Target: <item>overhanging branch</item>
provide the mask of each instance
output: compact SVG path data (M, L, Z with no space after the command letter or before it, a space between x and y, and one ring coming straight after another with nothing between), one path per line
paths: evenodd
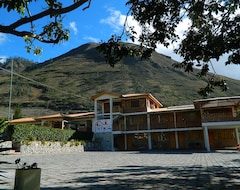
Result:
M59 15L70 12L76 9L84 4L85 3L90 1L88 0L81 0L67 7L59 9L51 9L53 8L47 9L47 10L35 15L28 17L22 18L11 24L7 26L1 25L0 26L0 32L4 33L8 33L16 35L15 33L17 33L19 37L21 33L22 32L16 32L15 29L25 24L30 23L34 21L38 20L44 17L51 15ZM23 34L22 36L24 36Z

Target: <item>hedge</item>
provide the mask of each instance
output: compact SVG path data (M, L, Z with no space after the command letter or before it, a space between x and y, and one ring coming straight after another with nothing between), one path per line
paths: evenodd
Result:
M10 125L7 130L8 130L8 136L9 134L11 140L16 142L20 142L28 140L31 141L36 141L34 140L41 141L67 141L73 139L78 140L82 140L80 139L73 138L74 135L76 131L72 130L64 130L55 128L51 128L42 126L26 125Z

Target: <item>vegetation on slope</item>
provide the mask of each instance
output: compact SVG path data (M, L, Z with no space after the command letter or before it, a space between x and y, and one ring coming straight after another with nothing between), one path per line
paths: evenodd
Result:
M166 106L190 104L195 100L201 98L197 92L200 88L205 86L206 82L197 78L193 73L186 73L171 66L175 61L168 57L154 52L149 60L144 60L133 58L126 58L122 60L113 68L106 64L100 53L96 50L97 44L89 43L72 50L63 55L52 59L43 63L31 65L19 71L20 76L14 75L13 85L12 108L14 109L17 105L21 105L23 116L36 116L59 112L74 112L91 110L94 104L90 99L91 96L102 91L110 91L121 94L132 93L142 93L147 92L151 93ZM9 97L9 73L0 78L0 88L1 108L0 117L6 116ZM216 90L210 97L229 96L239 95L240 81L228 79L229 91L223 92Z

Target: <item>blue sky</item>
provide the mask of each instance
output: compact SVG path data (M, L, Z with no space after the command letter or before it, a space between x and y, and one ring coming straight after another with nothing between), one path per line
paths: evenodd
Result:
M34 44L43 48L43 53L34 57L33 53L27 53L25 49L25 43L22 38L7 34L0 33L0 58L17 57L22 57L37 62L43 62L49 59L56 57L69 51L72 49L89 42L100 42L101 40L105 41L109 39L112 34L121 34L122 28L128 9L125 5L126 1L114 0L92 0L91 6L83 12L81 8L65 15L64 18L64 24L65 28L69 28L71 33L69 41L56 45L37 43ZM223 75L240 80L240 66L232 65L226 67L223 63L224 57L217 63L213 61L214 69L218 74ZM0 23L3 24L14 22L18 18L16 14L7 13L4 9L0 9ZM167 49L160 45L158 46L157 51L160 53L170 56L177 61L181 61L181 58L177 55L173 53L174 44ZM187 20L179 26L178 31L180 34L187 25ZM136 21L129 17L129 23L135 26L137 30L140 30ZM40 26L48 21L48 19L43 19L42 21L34 23L36 26ZM34 7L32 14L45 6L40 3L38 7ZM64 1L69 2L73 1Z

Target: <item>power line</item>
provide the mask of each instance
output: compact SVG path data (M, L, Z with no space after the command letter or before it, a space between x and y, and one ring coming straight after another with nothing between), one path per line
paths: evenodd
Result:
M17 73L13 72L13 74L20 77L30 81L36 83L40 85L54 90L63 94L69 95L70 96L74 96L80 98L84 98L81 96L77 95L63 91L48 85L44 84L40 82L24 76ZM0 67L0 69L1 69L7 72L11 73L12 72L2 67Z

